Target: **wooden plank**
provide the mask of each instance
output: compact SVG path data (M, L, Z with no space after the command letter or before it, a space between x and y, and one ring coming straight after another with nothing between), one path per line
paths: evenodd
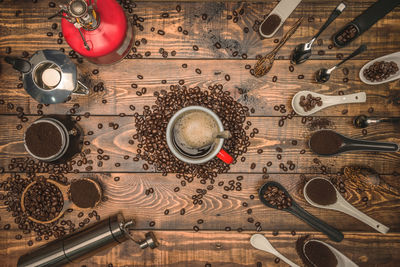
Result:
M151 52L151 58L162 58L158 52L161 46L170 53L174 49L177 53L175 58L233 58L233 51L239 51L239 56L245 52L249 58L253 58L257 55L271 50L274 45L273 38L268 40L261 40L257 32L252 31L254 20L261 20L276 5L276 1L254 3L240 2L190 2L181 3L182 12L176 12L176 2L137 2L137 6L132 12L145 19L143 23L144 31L135 31L136 39L147 38L147 44L139 47L139 53L143 54L147 51ZM56 8L48 8L48 2L40 1L35 4L29 1L20 3L9 0L3 2L0 12L1 37L0 42L0 50L4 54L4 49L9 46L13 47L13 55L21 55L22 51L28 51L31 55L35 50L46 49L56 49L63 47L70 51L65 43L61 46L57 44L57 36L60 25L57 30L50 30L53 22L60 24L60 19L56 18L50 21L46 18L56 13ZM333 34L371 5L375 1L353 1L348 3L348 7L320 37L325 41L322 47L315 48L313 59L332 59L336 57L336 53L350 54L359 44L364 43L370 48L358 58L371 59L384 54L398 51L400 39L399 18L396 14L400 8L394 10L351 45L341 49L332 49L327 55L319 56L317 51L321 49L327 50ZM296 45L309 40L318 30L338 3L327 1L317 1L303 1L276 35L275 38L281 38L284 34L297 19L304 15L305 20L297 32L282 49L278 54L287 58ZM226 19L227 15L232 15L234 10L239 11L242 7L245 11L236 24ZM181 26L190 33L186 36L177 31L177 26ZM214 47L215 42L219 42L224 46L220 50ZM170 13L169 19L160 17L163 12ZM156 33L160 29L167 33L163 36ZM197 52L191 48L195 44L200 48ZM312 23L306 19L312 16L316 19ZM18 17L14 16L17 10L23 11ZM46 37L49 31L54 33L54 37ZM208 14L207 19L202 21L202 14ZM243 30L246 26L251 30L246 34ZM151 27L156 29L153 33Z
M256 62L252 60L241 61L231 60L141 60L133 66L132 61L126 60L116 65L111 72L109 67L97 67L91 64L87 63L81 65L82 74L89 75L91 80L88 85L92 87L100 81L104 83L105 91L101 92L91 92L89 96L73 96L72 100L63 104L51 105L43 109L45 113L58 114L67 114L75 103L79 104L80 108L76 110L76 114L83 114L89 112L94 115L116 115L120 113L133 114L128 106L133 105L140 111L144 105L150 105L155 102L154 92L164 89L168 90L170 85L177 84L182 78L188 87L198 86L204 90L210 85L220 83L224 85L224 89L230 92L233 98L248 106L255 109L254 115L263 116L279 116L283 114L273 110L274 106L284 104L289 112L291 109L291 99L299 90L306 90L329 95L336 95L341 91L348 94L364 91L367 93L367 102L359 104L349 104L328 108L315 114L319 116L347 116L351 117L366 114L370 116L400 116L400 93L396 82L374 86L366 85L359 80L358 74L359 70L367 61L363 60L353 60L345 66L349 69L349 75L345 76L340 69L334 72L329 82L325 84L318 84L314 81L315 73L321 67L333 66L338 61L332 60L321 63L321 61L312 61L295 68L294 72L289 71L289 62L285 60L276 60L272 69L267 75L261 78L255 78L245 68L246 63L252 65ZM0 98L6 103L0 106L0 114L15 114L15 109L11 110L6 107L8 102L23 107L26 114L37 114L37 102L29 96L23 88L17 88L19 83L17 71L13 70L8 64L2 63L3 73L0 80ZM143 87L147 87L147 93L139 97L135 92ZM91 75L93 69L99 69L99 75ZM225 80L225 74L230 74L230 81ZM137 84L139 89L131 88L132 83ZM373 114L367 113L371 106L374 110ZM202 71L201 76L195 72L197 68ZM142 75L145 79L139 80L136 75ZM189 64L187 69L182 68L182 64ZM304 75L305 79L298 79L298 75ZM274 76L278 78L277 82L271 81ZM348 110L347 114L341 115L344 109ZM349 82L344 83L343 78L348 78ZM162 84L162 80L167 80L166 84ZM239 87L244 93L240 93ZM103 104L104 99L107 103Z
M180 230L193 231L193 226L198 225L201 230L224 230L226 226L234 230L241 228L247 230L256 230L255 222L260 222L263 230L302 231L313 231L310 226L292 215L282 211L272 209L265 206L258 200L258 190L262 184L268 181L277 181L287 188L294 200L312 214L338 229L344 231L375 232L369 226L343 213L321 209L313 207L305 201L303 194L304 180L297 174L271 174L268 180L262 179L261 174L243 174L242 191L225 191L223 187L216 185L223 180L225 186L231 180L236 180L237 174L223 174L218 176L214 185L214 189L208 191L203 198L204 204L200 206L192 204L192 196L197 194L195 189L206 189L208 185L203 185L197 180L182 187L179 180L172 174L165 177L158 174L128 173L94 173L92 174L71 174L67 176L70 181L84 177L91 177L98 180L102 185L104 195L109 199L96 208L99 215L103 218L113 215L118 211L122 212L125 216L132 216L136 218L136 225L137 229ZM382 181L389 185L391 190L386 186L378 186L372 190L362 187L357 187L353 182L345 181L346 192L342 195L358 209L390 228L391 233L400 232L400 217L395 215L400 212L400 183L397 176L390 175L381 175ZM1 224L11 224L12 228L16 228L13 217L3 209ZM76 225L85 218L77 218L78 211L74 211L65 215L65 220L72 220ZM154 193L146 196L145 191L150 188L154 188ZM0 181L6 180L10 174L1 174ZM185 215L179 215L182 208L186 210ZM202 225L197 224L198 219L205 220ZM317 175L306 175L307 179L311 179ZM248 218L254 218L254 223L247 222ZM150 221L156 222L154 227L149 226ZM180 187L179 192L174 192L175 187ZM169 209L169 215L164 214L165 209ZM227 199L222 198L224 194L228 195ZM367 202L363 201L364 196L368 198ZM251 214L246 213L248 209L252 210ZM118 182L113 179L119 176ZM248 208L242 205L247 202ZM250 195L256 196L251 200ZM360 193L359 189L366 190Z
M149 249L141 250L134 244L129 241L105 251L101 252L90 258L79 263L67 265L79 267L83 265L90 266L107 266L111 263L115 266L141 266L183 267L188 266L201 267L208 263L212 266L235 267L254 267L258 261L264 266L288 266L282 262L275 264L273 255L254 249L249 243L249 239L254 232L243 232L201 231L197 233L182 231L154 231L160 242L160 247L153 250ZM396 267L400 259L399 234L389 234L385 235L370 233L346 232L344 240L340 243L331 242L321 235L314 232L297 232L297 236L293 236L285 231L274 237L270 232L262 232L270 241L277 250L290 259L301 266L303 265L295 250L295 242L300 235L311 234L313 238L324 241L335 247L360 266L373 266ZM1 242L0 255L4 255L2 263L3 266L15 266L19 256L33 248L23 244L27 242L13 240L13 234L9 232L4 234L11 241L7 244ZM137 231L137 237L143 237L145 232Z
M294 172L318 173L322 171L313 164L313 158L319 158L306 147L311 132L307 126L301 123L301 118L297 117L286 122L285 127L277 127L279 117L251 117L252 126L249 131L256 127L260 132L251 140L251 144L245 156L246 162L239 161L231 166L231 172L260 172L268 161L272 161L273 165L268 168L269 172L281 172L279 162L285 163L291 159L296 165ZM92 116L87 119L83 117L79 124L83 128L85 133L93 131L93 135L86 135L85 140L91 143L84 148L90 148L92 152L87 158L93 160L93 172L142 172L143 161L134 162L131 158L135 156L136 150L135 145L128 145L129 140L135 132L134 120L132 116L127 117L111 116ZM355 164L371 166L381 173L391 173L398 170L400 153L385 153L366 152L362 153L347 153L332 157L320 157L321 162L331 169L333 173L339 170L347 164ZM12 157L28 157L23 145L23 134L29 122L20 130L16 130L17 121L14 116L4 116L0 117L0 131L9 134L0 136L0 166L8 167ZM372 140L399 142L398 125L385 124L368 127L368 136L363 138L362 131L351 126L351 120L338 117L328 118L334 125L330 127L341 133L350 137ZM102 168L97 167L97 148L103 149L105 154L110 155L110 160L105 161ZM282 160L277 160L277 154L276 149L279 145L283 149ZM113 130L108 126L110 122L119 123L119 129ZM257 164L255 169L251 171L250 166L253 162ZM102 123L104 126L100 131L97 127L98 123ZM295 147L291 143L293 139L299 141ZM307 150L304 155L299 154L302 149ZM262 154L257 153L257 149L264 149ZM34 121L38 116L32 116L29 120ZM131 157L127 160L123 158L126 154ZM147 172L155 171L151 166ZM84 171L86 166L82 166L79 170ZM115 163L120 163L120 167L115 167Z

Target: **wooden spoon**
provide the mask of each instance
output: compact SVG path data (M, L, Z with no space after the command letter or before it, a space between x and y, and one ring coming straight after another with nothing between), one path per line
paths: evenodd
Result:
M64 185L51 179L46 179L46 183L47 182L54 184L61 192L63 197L64 202L62 210L59 213L56 217L52 219L47 221L43 221L36 219L31 216L28 216L29 219L34 222L42 224L51 223L58 220L58 219L62 217L66 210L72 208L78 210L84 210L86 209L82 208L79 207L70 200L69 195L70 185ZM21 197L21 208L24 213L26 211L25 204L25 198L26 194L30 188L31 187L35 184L37 183L37 181L33 181L35 182L30 183L24 190ZM95 205L96 206L100 203L102 196L102 191L100 185L96 182L91 179L87 178L82 178L85 180L90 182L94 184L98 191L100 196L99 199Z

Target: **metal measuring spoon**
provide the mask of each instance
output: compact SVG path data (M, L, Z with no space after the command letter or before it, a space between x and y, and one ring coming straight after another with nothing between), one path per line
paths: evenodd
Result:
M343 233L322 221L309 213L299 206L290 195L284 187L280 184L276 182L271 181L264 184L259 190L259 198L263 204L271 208L277 209L277 205L272 205L264 198L264 194L268 186L274 186L278 188L284 192L286 196L292 199L291 203L293 204L287 208L283 208L282 210L290 213L307 223L312 227L317 230L322 232L328 236L332 241L339 242L344 238Z
M372 124L376 124L384 122L388 122L395 123L400 122L400 118L399 117L395 118L380 118L368 117L365 115L360 115L356 117L355 117L353 121L354 126L358 128L365 128Z
M297 45L291 55L291 63L294 64L299 64L305 62L311 55L311 48L313 44L317 39L322 32L338 17L346 7L346 4L342 2L335 9L324 24L320 29L309 42Z
M289 265L293 267L301 267L299 266L288 259L276 250L268 240L266 237L260 234L253 234L250 240L251 245L255 248L270 253L279 258L283 261Z
M380 223L357 209L345 200L330 181L326 179L320 177L316 177L307 182L303 190L304 196L307 202L313 206L324 209L329 209L339 211L349 215L363 222L376 230L381 233L385 234L389 231L388 227ZM308 196L306 188L310 185L309 184L318 179L321 179L326 181L330 184L336 193L336 202L332 204L325 205L321 205L315 202Z
M350 55L334 66L329 69L323 68L322 68L316 72L315 79L318 83L324 83L328 81L332 72L341 65L350 59L365 51L367 47L366 45L361 45L359 48L354 51Z
M395 152L399 151L399 147L396 143L386 142L381 142L362 140L355 139L349 138L331 130L319 130L314 133L309 140L308 144L312 151L317 154L323 156L331 156L339 154L344 152L355 151L364 151L387 152ZM331 153L326 153L317 150L319 149L315 147L313 149L313 142L321 137L321 133L325 136L330 135L329 138L324 137L327 143L330 142L336 142L340 141L341 143L335 151Z
M305 250L306 245L311 242L318 242L322 244L328 248L336 258L337 260L337 266L344 267L357 267L359 266L352 261L346 256L332 246L322 241L313 239L312 240L308 240L308 241L304 243L303 248L303 253L306 258L312 263L313 263L308 257Z
M299 115L304 116L308 116L328 107L337 105L355 103L361 103L366 102L366 93L364 92L346 95L333 96L329 96L308 91L304 90L296 93L292 99L292 107L295 112ZM312 110L306 111L304 109L300 104L300 100L301 96L306 96L310 94L314 97L320 97L322 102L321 106L316 105Z
M71 208L78 210L86 210L83 208L81 208L76 205L72 202L69 197L69 193L70 185L65 185L55 181L51 179L46 179L46 183L47 182L54 184L61 192L63 197L64 202L62 210L59 213L56 217L50 220L46 221L37 220L31 216L28 216L29 219L34 222L42 224L47 224L56 221L61 218L66 211L67 210ZM32 186L38 182L36 181L31 182L33 183L28 184L28 185L24 190L22 194L20 202L21 202L21 208L24 213L26 209L25 206L25 198L26 194L30 188ZM99 184L91 179L85 178L81 178L83 179L93 183L96 187L99 193L99 199L95 206L97 206L100 202L102 198L102 190Z

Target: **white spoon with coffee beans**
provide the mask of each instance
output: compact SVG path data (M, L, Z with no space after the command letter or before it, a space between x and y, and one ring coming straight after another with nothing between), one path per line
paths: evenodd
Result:
M299 266L288 259L276 250L264 235L258 234L253 234L250 240L251 245L255 248L264 251L268 252L274 255L291 266L294 267L301 267Z
M299 115L304 116L308 116L328 107L337 105L355 103L362 103L366 102L366 93L364 92L346 95L333 96L329 96L309 91L304 90L296 93L292 99L292 107L295 112ZM318 99L323 102L320 106L315 104L315 107L307 111L300 105L301 99L303 95L306 99L309 94L313 97Z
M307 202L313 206L324 209L329 209L339 211L351 216L363 222L373 228L377 231L381 233L386 234L389 230L389 228L357 209L345 200L330 181L324 178L316 177L307 182L303 189L303 193L305 198ZM326 196L326 198L318 200L314 197L310 195L311 188L307 189L311 183L319 183L318 190L318 191ZM331 194L336 194L336 200L334 197L331 201L327 200ZM323 189L323 186L327 186L326 189ZM324 193L322 193L322 190L325 190ZM319 203L315 203L318 201ZM324 203L320 202L323 201Z

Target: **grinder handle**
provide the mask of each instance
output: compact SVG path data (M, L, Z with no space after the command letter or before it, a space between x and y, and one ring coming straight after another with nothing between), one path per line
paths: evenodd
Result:
M5 61L10 64L11 64L13 68L21 72L22 73L27 73L31 71L32 67L30 62L26 60L19 58L15 57L11 57L7 56L6 58L5 56Z

